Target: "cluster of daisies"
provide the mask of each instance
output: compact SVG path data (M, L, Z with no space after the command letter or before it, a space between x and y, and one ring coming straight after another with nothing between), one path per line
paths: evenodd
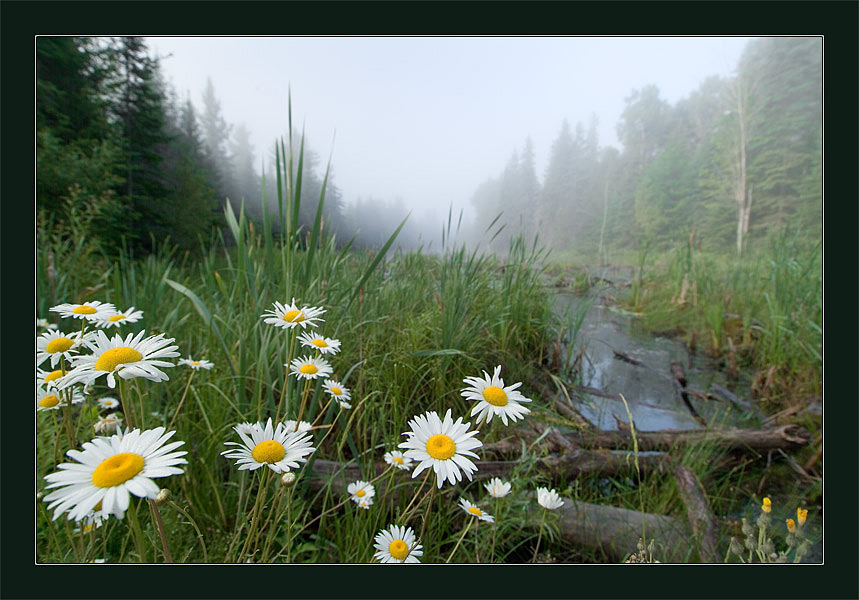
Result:
M66 452L74 462L60 464L57 471L44 476L51 492L44 497L56 520L62 514L81 523L81 531L95 528L111 515L122 518L133 496L155 500L160 490L154 480L183 472L179 465L187 464L181 441L170 441L175 430L122 428L121 401L113 397L101 397L97 404L104 413L94 427L98 437ZM157 383L170 379L162 369L176 366L169 359L179 357L178 347L164 334L146 336L146 332L106 335L105 330L141 320L144 314L133 307L120 313L112 304L93 301L80 304L62 304L49 309L63 318L81 319L81 329L70 334L42 319L36 325L47 330L37 338L37 368L49 361L51 371L37 369L37 399L39 411L65 409L83 402L103 375L108 388L115 388L118 381L141 377ZM290 304L276 303L261 316L264 322L291 333L286 376L305 384L298 414L280 416L280 404L274 421L240 423L232 427L239 441L227 441L223 457L234 460L239 470L279 473L284 486L296 481L295 471L314 453L313 423L301 420L312 383L317 383L342 410L352 409L350 391L336 378L328 359L340 352L340 341L315 332L325 309L296 305L294 297ZM456 484L477 471L475 451L482 447L476 427L497 417L505 426L531 413L525 405L532 401L519 393L520 382L506 387L498 365L491 374L464 378L460 395L474 404L468 416L477 418L474 427L462 417L454 419L449 408L442 418L435 410L412 417L398 447L385 452L386 472L411 471L412 480L426 471L425 480L434 472L436 488ZM406 525L391 524L375 536L375 559L381 562L405 563L418 562L424 551L414 531ZM369 511L377 494L373 481L358 480L347 486L348 499ZM462 496L458 506L469 515L492 524L496 518ZM498 500L511 493L512 484L495 478L484 485L489 496ZM551 511L564 504L554 490L537 489L537 503ZM212 369L212 362L186 357L177 362L195 371ZM296 340L307 350L302 356L292 357Z
M160 490L154 480L184 472L178 465L186 464L185 451L177 451L184 441L169 441L175 433L162 427L147 429L123 427L122 401L112 396L94 397L93 392L99 379L103 376L109 388L116 388L117 377L125 380L140 377L156 382L167 381L169 377L161 369L175 366L167 359L179 356L173 339L161 334L147 337L145 331L137 333L106 335L105 330L140 321L144 313L132 307L119 312L113 304L92 301L78 304L64 303L49 309L61 318L80 320L81 330L67 333L45 319L37 319L37 328L47 330L37 336L37 411L63 410L65 422L71 423L69 412L74 405L83 405L91 397L99 412L98 420L92 425L97 437L77 448L69 448L65 454L76 462L59 463L56 471L45 476L46 490L53 490L43 497L56 520L63 514L81 524L77 531L88 532L98 527L111 515L121 520L130 503L130 495L155 500ZM190 358L179 361L193 368L212 368L212 362ZM70 432L69 443L76 444L77 432ZM50 370L42 370L41 365L49 365Z

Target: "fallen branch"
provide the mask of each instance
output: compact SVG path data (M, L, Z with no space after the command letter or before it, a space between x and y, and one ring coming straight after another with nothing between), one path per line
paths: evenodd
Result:
M687 519L698 545L699 556L702 562L711 563L719 562L719 557L717 551L717 537L713 514L701 483L693 472L682 464L674 468L674 475L682 498L687 510Z

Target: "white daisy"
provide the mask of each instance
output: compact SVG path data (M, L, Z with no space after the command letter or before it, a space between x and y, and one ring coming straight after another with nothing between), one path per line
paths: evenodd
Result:
M73 361L74 369L63 378L63 387L79 382L91 385L100 375L107 374L108 387L114 388L116 384L114 374L126 379L141 377L157 382L170 379L159 367L174 367L174 364L160 359L179 356L176 345L170 346L174 339L164 337L164 333L144 339L145 330L135 335L130 333L123 339L119 333L110 339L100 329L91 340L84 342L93 351L92 355L75 357Z
M422 545L416 543L416 537L411 527L403 526L389 525L389 529L380 531L375 537L374 547L378 550L373 557L383 563L419 563L418 557L423 556Z
M375 497L375 489L373 485L368 482L360 480L358 480L347 485L347 491L351 497L350 499L357 503L360 503L361 499Z
M101 418L93 425L95 433L98 435L107 434L120 433L120 430L122 422L122 417L114 413Z
M51 389L59 386L61 378L69 372L67 371L63 372L60 368L52 371L46 371L41 369L37 369L37 385L46 389Z
M512 486L510 482L505 482L496 476L489 481L490 482L484 484L484 487L491 496L495 498L502 498L509 494Z
M265 323L288 329L298 326L305 328L309 326L313 327L317 326L317 321L321 323L323 320L318 317L326 311L319 307L305 307L299 308L295 303L294 297L290 305L284 305L278 302L273 303L274 308L267 311L261 316Z
M68 406L70 398L72 404L81 404L84 400L84 396L79 389L67 390L58 390L54 388L48 388L47 390L37 387L37 411L55 410L62 406Z
M104 314L97 318L92 319L95 325L100 328L120 327L122 325L137 322L143 318L143 311L137 310L133 306L122 312L114 310L110 313Z
M395 450L384 453L384 459L387 464L395 466L399 469L404 470L409 470L411 467L412 459L405 456L399 451Z
M48 310L60 313L60 317L68 317L81 319L85 319L91 322L98 322L103 318L111 315L116 312L115 306L111 303L104 303L97 301L90 301L82 304L66 303L55 306Z
M277 473L288 471L292 468L298 468L300 462L306 462L307 456L313 452L312 439L306 432L289 431L284 423L280 423L273 430L271 417L264 426L260 423L251 424L249 432L246 428L234 427L243 443L226 442L225 445L238 447L221 452L227 458L236 459L239 470L254 470L266 466Z
M195 370L205 369L206 370L211 370L215 364L205 359L194 360L189 355L187 359L181 359L178 361L178 365L183 366L188 366Z
M50 330L55 330L59 328L55 323L50 323L47 319L43 318L36 318L36 326Z
M411 475L413 479L422 471L432 466L437 476L437 487L441 488L445 478L453 485L462 479L460 467L471 481L471 474L478 469L466 456L478 457L472 450L482 446L482 442L472 437L477 434L477 430L467 432L470 423L463 424L461 416L454 423L449 408L442 422L435 410L415 417L409 423L412 431L403 433L409 439L399 444L399 448L406 449L405 456L420 462Z
M70 361L73 355L77 353L84 339L79 332L72 334L66 334L59 331L49 331L41 334L37 339L37 349L36 366L41 365L46 359L51 358L51 369L55 368L60 361L60 357L65 357L66 361Z
M372 498L367 497L363 497L356 501L359 506L367 510L373 505L374 501Z
M98 438L83 444L83 450L69 450L66 454L78 462L61 464L58 471L43 477L48 483L47 488L60 488L45 496L44 500L49 502L48 509L55 509L53 518L57 519L62 513L68 511L68 519L81 520L89 514L100 501L102 505L102 516L112 514L121 519L129 505L129 493L139 497L154 498L160 489L152 479L183 473L176 465L187 464L186 451L173 452L185 442L181 441L165 444L176 432L165 433L164 426L150 430L135 429L121 437L114 435L109 438Z
M544 487L542 487L537 489L537 500L540 505L549 510L554 510L561 507L564 503L554 489L550 490Z
M314 333L306 332L299 335L298 339L303 345L317 350L322 354L336 354L340 349L340 341L335 339L325 337Z
M57 390L53 390L47 391L37 386L37 411L58 410L63 403Z
M339 381L331 379L326 379L323 385L324 389L335 399L342 408L347 409L351 409L352 405L348 402L351 398L351 394L349 389L344 387Z
M111 397L101 397L98 401L100 408L108 410L112 410L117 408L120 406L120 402L118 399Z
M480 508L464 498L460 498L460 507L467 513L481 520L489 522L494 522L494 517L483 511Z
M311 423L304 421L297 422L296 420L286 420L283 425L288 432L304 432L312 430L313 427Z
M333 372L332 368L324 359L307 356L294 359L288 364L283 366L289 366L290 372L299 378L308 379L307 380L330 376Z
M467 377L462 381L469 386L461 390L461 395L468 400L478 401L477 405L471 410L471 416L480 415L477 420L478 425L485 418L488 423L496 415L500 416L505 426L509 417L512 422L522 418L531 411L519 403L524 402L532 402L515 389L521 386L521 382L505 387L503 380L500 376L501 368L499 364L495 369L491 379L487 371L483 372L485 378L475 377Z

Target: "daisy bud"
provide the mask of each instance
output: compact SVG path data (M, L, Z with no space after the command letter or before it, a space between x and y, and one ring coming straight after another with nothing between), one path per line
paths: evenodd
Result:
M288 471L282 475L281 480L281 484L286 487L289 487L293 485L297 479L295 473Z
M169 498L170 494L170 490L166 488L162 488L155 496L154 501L157 504L162 504Z

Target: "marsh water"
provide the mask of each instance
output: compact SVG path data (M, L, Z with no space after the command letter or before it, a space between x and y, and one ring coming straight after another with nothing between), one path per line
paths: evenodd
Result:
M636 322L636 317L604 303L602 293L616 295L619 291L609 288L596 293L593 287L589 293L581 295L560 291L555 298L555 310L560 314L575 314L576 309L587 310L574 342L562 349L572 360L581 354L574 384L597 389L612 395L622 394L627 402L636 427L639 431L654 431L666 429L699 429L704 426L692 414L680 394L680 388L672 376L671 362L679 362L685 371L688 388L704 393L727 390L736 396L739 402L747 402L750 385L748 374L740 373L736 380L729 379L715 360L704 354L690 353L683 341L646 333ZM618 428L616 418L628 422L627 410L622 401L584 392L576 407L584 417L600 429L611 430ZM688 395L688 400L701 418L712 425L730 426L748 422L749 413L726 400L710 400ZM615 283L629 277L629 269L600 275Z

